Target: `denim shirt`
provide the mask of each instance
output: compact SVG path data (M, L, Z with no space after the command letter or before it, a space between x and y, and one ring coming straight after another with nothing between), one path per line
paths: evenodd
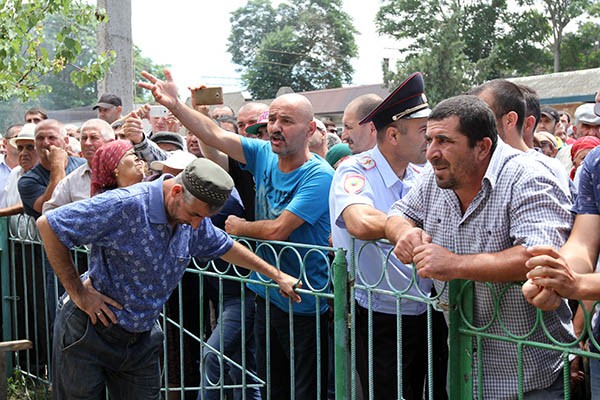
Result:
M132 332L143 332L151 329L169 296L180 280L192 256L205 260L220 257L232 247L233 242L225 232L213 226L209 218L204 219L197 230L188 225L177 224L173 230L168 222L164 201L162 185L165 177L152 182L142 183L125 188L117 189L49 211L46 215L49 223L60 241L68 248L78 245L92 244L88 276L97 290L115 300L123 306L122 311L111 307L122 327Z

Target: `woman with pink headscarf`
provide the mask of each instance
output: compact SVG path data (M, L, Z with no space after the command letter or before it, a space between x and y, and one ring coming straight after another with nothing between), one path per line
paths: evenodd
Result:
M113 189L132 185L141 182L144 177L144 162L137 157L133 151L133 147L130 141L126 140L116 140L105 144L96 151L92 161L92 173L91 196Z

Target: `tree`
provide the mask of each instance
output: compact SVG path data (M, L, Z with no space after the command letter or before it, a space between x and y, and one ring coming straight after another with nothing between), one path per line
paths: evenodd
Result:
M69 66L74 66L83 49L80 35L88 29L93 28L105 18L105 14L91 5L79 0L0 0L0 57L3 61L3 67L0 71L0 100L5 100L15 96L23 102L48 92L49 87L41 82L42 77L52 73L59 73ZM74 68L70 73L70 80L79 86L101 79L114 58L114 54L110 52L98 54L94 53L88 63ZM44 25L51 15L60 25L51 41L44 34Z
M353 70L349 60L357 55L357 48L354 39L355 30L349 15L342 10L341 0L293 0L274 8L269 0L250 0L247 5L234 11L231 17L232 31L229 39L228 50L232 55L232 61L242 66L242 80L255 98L273 98L280 86L288 86L297 91L303 91L339 87L344 83L351 82Z
M571 20L581 15L591 4L590 0L543 0L544 10L550 21L552 28L552 37L551 46L554 57L554 62L553 67L555 72L561 71L561 46L563 38L563 33L565 28ZM534 4L534 1L527 1L526 4Z
M164 74L164 69L170 67L169 65L157 64L154 63L150 57L144 57L141 53L141 49L137 46L133 44L134 64L134 77L135 81L140 81L144 79L141 75L141 71L146 71L161 79L165 79ZM138 104L151 103L155 101L151 93L147 90L142 89L135 85L135 93L134 102Z
M587 21L579 23L577 31L565 34L563 38L561 49L561 65L562 69L567 71L591 68L597 68L600 64L600 26L594 22ZM589 7L588 13L595 18L600 17L600 3L598 2Z
M376 24L379 32L393 37L407 44L401 51L402 57L397 66L397 73L388 70L385 74L385 82L389 85L396 85L411 73L419 70L424 73L427 95L434 103L444 98L458 94L473 85L495 78L526 74L535 71L544 71L548 53L539 44L549 32L549 25L541 15L534 10L509 11L506 0L478 1L464 2L460 0L388 0L383 2L376 18Z

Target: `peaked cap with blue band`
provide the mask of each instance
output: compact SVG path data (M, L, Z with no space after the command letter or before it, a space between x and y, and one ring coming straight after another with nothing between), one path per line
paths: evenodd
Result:
M378 130L399 119L420 118L424 118L428 116L431 111L424 93L424 82L422 74L419 72L414 73L403 82L377 107L360 122L361 125L372 121Z

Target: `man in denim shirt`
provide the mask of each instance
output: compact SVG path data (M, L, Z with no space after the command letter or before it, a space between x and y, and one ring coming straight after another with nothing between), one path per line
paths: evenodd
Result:
M164 177L155 181L118 189L50 211L37 222L49 260L69 295L60 302L54 333L53 392L54 398L95 398L106 384L112 399L158 399L160 395L160 373L159 354L163 338L157 319L164 304L182 276L191 258L209 259L220 257L228 262L250 268L267 275L280 285L282 292L299 302L299 298L294 292L295 279L270 266L241 245L233 242L222 230L215 228L207 217L217 212L226 202L234 183L224 170L204 158L193 161L175 180ZM77 275L68 248L90 243L92 247L88 274L83 281Z

